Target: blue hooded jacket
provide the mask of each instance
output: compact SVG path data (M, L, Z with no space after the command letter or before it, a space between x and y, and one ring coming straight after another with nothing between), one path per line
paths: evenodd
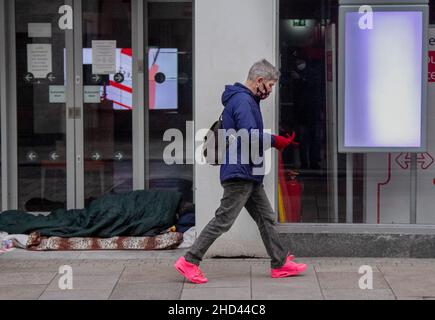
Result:
M263 121L259 103L260 103L260 98L256 96L245 86L237 82L233 85L226 85L225 90L222 95L222 103L225 107L223 112L222 119L223 130L234 129L236 132L241 129L246 129L250 134L250 144L253 141L258 141L260 146L258 155L262 156L263 139L267 135L263 133ZM264 164L255 164L251 161L247 164L241 164L241 153L240 138L237 139L237 163L229 164L229 155L231 148L226 149L226 163L222 164L220 170L220 177L221 183L229 179L238 178L253 181L259 184L263 182L264 175L253 174L253 167L262 167ZM274 146L275 141L273 136L266 137L271 139L271 146ZM258 129L259 135L255 135L255 131L251 132L252 129Z

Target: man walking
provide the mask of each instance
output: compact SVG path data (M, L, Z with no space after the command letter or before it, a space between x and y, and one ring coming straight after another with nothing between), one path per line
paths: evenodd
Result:
M215 216L206 226L188 252L177 260L174 266L179 272L191 282L200 284L208 281L199 267L200 262L208 249L218 237L229 230L241 211L245 207L258 226L264 244L268 254L271 258L271 277L278 278L292 276L302 273L306 268L306 264L298 264L292 261L294 256L288 256L275 229L275 215L264 190L263 181L263 175L256 174L255 170L258 165L254 165L251 160L245 164L242 160L240 141L237 141L237 163L227 161L220 167L220 178L224 191L220 206L215 212ZM294 142L294 135L285 137L273 135L269 136L263 133L263 121L260 108L260 101L268 98L281 73L271 64L264 59L252 65L245 84L237 83L233 85L227 85L222 96L222 102L225 107L223 114L223 129L246 130L249 134L249 142L258 141L261 147L264 139L270 139L271 146L281 151ZM226 155L228 159L229 149Z

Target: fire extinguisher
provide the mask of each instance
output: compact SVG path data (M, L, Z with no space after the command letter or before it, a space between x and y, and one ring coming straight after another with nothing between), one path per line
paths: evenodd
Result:
M294 222L301 222L301 204L303 188L303 184L297 180L297 176L299 173L295 171L291 170L287 175L286 183L288 195L290 202L290 208L286 211L287 217L287 221Z

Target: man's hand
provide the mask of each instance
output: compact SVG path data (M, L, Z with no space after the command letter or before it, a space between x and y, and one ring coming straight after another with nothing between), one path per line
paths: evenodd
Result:
M275 135L274 134L275 142L274 147L280 151L284 150L287 147L291 144L298 145L298 143L294 142L295 136L295 132L292 132L292 135L286 134L286 137Z

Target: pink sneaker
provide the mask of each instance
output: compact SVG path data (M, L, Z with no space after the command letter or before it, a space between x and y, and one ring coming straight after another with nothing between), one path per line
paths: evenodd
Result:
M271 270L271 277L274 278L280 278L292 276L297 275L305 271L308 265L304 264L298 264L292 261L291 261L288 256L286 262L281 268L276 268Z
M294 260L295 256L293 255L287 255L286 261L289 261Z
M185 260L184 256L183 256L178 259L174 265L177 271L190 281L197 284L202 284L208 282L208 280L204 275L201 270L197 265L190 263L189 262Z

